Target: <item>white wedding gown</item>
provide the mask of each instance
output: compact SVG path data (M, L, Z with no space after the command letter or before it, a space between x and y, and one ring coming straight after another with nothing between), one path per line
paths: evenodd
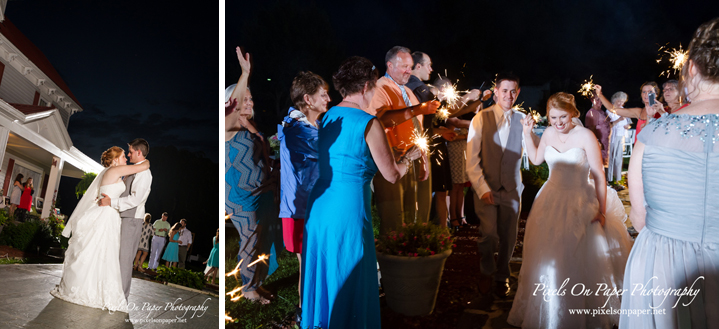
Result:
M604 228L597 222L591 222L597 213L599 205L594 184L589 179L589 165L583 148L573 148L561 153L549 145L545 150L545 158L550 170L549 178L537 195L528 218L525 233L522 266L520 270L518 288L507 323L525 328L609 328L618 323L619 315L579 315L570 313L570 309L619 310L621 301L615 294L610 297L603 295L615 289L621 290L625 264L631 248L632 242L624 224L626 217L624 207L613 189L607 188L606 219ZM591 297L579 293L591 291Z
M72 224L72 236L65 254L62 279L60 283L50 292L53 296L75 304L96 308L127 312L127 303L122 286L119 259L121 228L121 219L117 210L108 206L101 207L93 202ZM112 199L116 199L124 192L126 187L123 181L99 187L99 193L104 193ZM94 194L87 196L94 199ZM96 178L101 179L101 175Z

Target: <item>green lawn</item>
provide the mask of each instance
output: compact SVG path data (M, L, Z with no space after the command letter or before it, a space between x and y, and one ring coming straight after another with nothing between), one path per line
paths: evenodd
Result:
M277 296L275 300L268 305L263 305L249 301L243 298L233 303L229 296L225 296L226 313L235 320L235 323L228 323L226 327L248 329L281 327L285 318L294 311L299 302L298 290L299 270L299 263L295 255L283 249L278 258L279 267L262 285ZM233 237L226 240L226 263L225 273L232 272L237 264L236 256L239 250L239 238ZM243 284L238 274L238 281L233 277L226 277L226 291L229 292Z

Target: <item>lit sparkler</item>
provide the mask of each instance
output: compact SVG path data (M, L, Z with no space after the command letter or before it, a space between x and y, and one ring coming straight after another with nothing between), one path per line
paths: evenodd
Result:
M522 102L522 103L514 105L512 108L514 110L527 114L527 112L523 107L524 102Z
M531 106L529 109L529 112L533 119L536 125L536 123L538 123L541 118L541 115L536 111L531 109Z
M593 78L592 80L593 75L591 75L589 81L585 80L585 82L581 85L581 89L578 92L584 96L590 98L591 98L593 94L594 87Z
M229 316L229 312L226 312L225 317L225 321L232 322L233 322L236 320L234 319L233 318Z
M227 277L229 277L237 274L239 270L239 268L241 264L244 259L240 259L240 261L237 265L234 270L226 274Z
M660 73L660 76L666 74L667 77L669 77L670 71L673 69L675 73L683 68L683 66L687 59L688 50L683 50L681 44L680 45L679 49L668 49L664 50L664 53L668 54L668 60L672 65L670 68ZM657 63L661 62L663 55L660 53L660 57L657 61ZM665 48L665 45L659 48L660 52Z
M448 109L443 107L436 111L435 118L439 121L443 121L449 118L450 113Z
M419 132L415 130L412 136L411 137L412 143L416 146L423 152L428 154L429 152L429 140L428 135L426 130L421 132Z
M269 258L269 256L265 254L263 254L259 256L258 259L251 263L247 266L248 268L252 266L261 261L262 262L266 264L265 260Z

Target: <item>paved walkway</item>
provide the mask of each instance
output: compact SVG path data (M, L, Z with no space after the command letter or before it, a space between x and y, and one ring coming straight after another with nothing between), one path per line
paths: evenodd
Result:
M128 302L136 307L128 313L105 311L73 304L52 297L49 292L60 280L62 272L62 264L16 264L12 265L0 265L0 327L5 328L140 328L144 329L173 327L200 328L216 328L220 327L219 316L219 301L217 297L135 278L132 281L131 293Z

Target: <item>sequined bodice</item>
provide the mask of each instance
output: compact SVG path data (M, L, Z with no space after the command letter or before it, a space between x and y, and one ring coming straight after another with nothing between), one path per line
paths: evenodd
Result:
M719 159L719 115L693 115L672 114L650 121L638 136L638 140L646 145L642 161L642 176L647 213L646 226L656 233L674 238L701 243L719 243L719 202Z

